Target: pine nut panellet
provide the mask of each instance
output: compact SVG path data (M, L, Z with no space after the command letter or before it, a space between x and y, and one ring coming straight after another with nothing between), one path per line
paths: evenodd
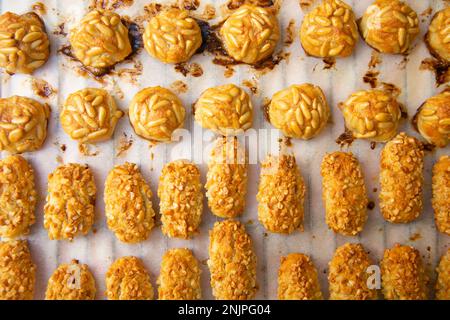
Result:
M436 299L441 300L450 300L450 249L447 249L446 253L443 254L441 258L438 266L436 270L437 272L437 277L435 289L436 289Z
M76 260L72 260L71 263L59 265L57 269L53 273L48 281L45 297L46 300L95 300L96 290L95 279L86 264L81 264Z
M293 253L281 258L280 266L278 274L278 300L322 300L323 298L318 278L317 270L309 256L299 253Z
M20 153L34 151L40 148L43 144L47 135L47 125L50 114L50 107L46 104L42 104L35 100L26 97L18 96L12 96L8 98L0 98L0 150L5 150L11 153Z
M48 231L48 236L50 240L68 240L72 241L74 237L87 234L90 230L95 218L96 187L93 174L88 166L74 163L71 163L60 166L48 176L48 192L44 209L44 226Z
M219 217L226 218L233 218L242 214L245 208L245 200L247 192L247 178L248 161L245 150L239 143L237 137L218 137L214 144L208 163L207 181L205 187L209 207L212 213Z
M359 26L360 32L367 44L379 52L391 54L402 54L407 53L416 37L419 33L419 20L416 12L405 2L397 0L376 0L373 4L369 6L362 17L359 21Z
M300 29L300 38L301 44L306 53L311 56L324 58L341 57L346 57L351 55L358 40L359 36L354 14L352 8L344 2L339 0L325 0L313 10L305 16Z
M424 300L428 299L428 284L429 280L424 267L421 256L419 251L413 247L396 244L393 248L385 250L383 258L381 262L382 290L385 300Z
M176 129L184 127L185 109L178 97L171 91L158 85L157 87L148 87L138 92L133 98L129 107L129 116L130 122L136 134L147 140L159 142L172 142L172 135Z
M104 10L93 10L83 17L79 24L70 31L70 42L73 54L84 66L95 68L108 68L123 60L131 54L132 50L129 38L127 27L123 24L119 15L110 11Z
M73 139L83 143L92 143L109 139L113 133L117 122L123 116L123 112L118 109L113 97L104 89L91 88L87 88L75 92L69 95L64 104L60 113L60 119L62 127L67 134Z
M31 226L35 223L35 213L37 198L37 194L35 186L35 178L33 169L29 163L22 157L18 155L13 155L1 160L0 161L0 237L4 237L13 238L18 236L27 235Z
M158 193L160 200L160 210L162 226L162 233L171 238L175 237L177 238L188 239L199 233L199 228L201 221L203 206L203 197L202 186L200 180L200 172L196 165L186 160L179 160L168 163L164 166L159 180Z
M325 209L326 221L328 227L337 233L347 236L354 236L362 231L367 219L367 209L368 201L364 178L360 165L356 157L352 153L340 152L333 152L324 156L321 166L322 184L322 197Z
M202 43L202 36L200 28L198 24L193 18L189 16L189 11L175 8L161 11L156 16L152 17L145 29L143 36L143 40L145 48L150 55L165 63L181 63L189 60L195 53Z
M355 138L364 139L369 139L373 141L382 142L388 141L396 135L399 122L401 118L401 109L400 105L394 96L387 92L380 90L375 89L371 90L364 90L358 91L350 95L345 102L338 104L343 114L346 128L350 130Z
M269 105L268 114L269 119L272 125L282 131L285 136L300 139L310 139L319 134L326 125L330 115L330 110L323 92L320 87L307 83L299 85L293 85L274 94Z
M230 15L220 29L220 34L226 51L235 60L249 64L255 64L269 57L274 51L280 37L280 32L277 18L271 9L256 6L249 4L244 4Z
M108 175L105 184L104 194L105 210L108 228L115 233L116 237L121 241L127 243L136 243L146 240L155 224L154 218L155 214L152 205L152 191L141 174L137 165L128 162L124 164L116 166Z
M432 205L434 212L436 226L439 231L450 236L450 163L450 156L444 155L433 165L432 186Z
M268 155L266 159L262 164L257 196L258 206L258 218L262 225L270 232L289 234L296 230L303 231L305 185L300 171L296 163L295 156L283 154L279 156Z
M329 268L328 279L330 294L330 300L376 300L378 294L376 289L368 289L368 279L371 274L368 269L368 268L374 264L361 244L355 244L347 243L337 248L332 259L329 263Z
M256 274L256 267L257 259L251 238L247 233L243 224L238 221L232 220L223 220L225 221L216 222L209 234L210 241L209 246L209 259L207 263L210 271L212 292L214 297L219 300L246 300L254 298L255 294L258 289Z
M201 285L200 278L201 270L198 263L191 250L183 248L178 249L171 249L166 252L162 258L160 274L157 281L158 285L158 300L196 300L201 299Z
M105 294L108 300L153 300L154 296L153 286L150 281L150 276L142 262L139 258L132 256L127 256L118 259L110 266L106 274L106 290Z
M425 37L425 41L431 54L438 59L448 62L450 62L450 6L447 7L436 13L433 17L431 22L427 33Z
M394 223L407 223L413 221L421 214L423 207L423 187L424 179L423 175L424 163L424 154L423 145L419 140L404 133L400 133L393 139L386 144L381 153L380 162L380 192L379 196L380 210L384 218L388 221Z
M249 95L241 88L233 84L227 84L214 87L205 90L195 104L194 110L195 114L195 119L204 129L209 129L218 134L227 136L230 135L235 135L244 131L252 127L253 119L253 107Z
M32 300L34 295L36 265L33 263L27 240L17 240L15 241L0 241L0 300Z
M0 67L5 69L9 74L20 73L30 74L45 64L49 57L50 53L50 46L44 23L38 15L32 12L21 15L9 12L0 15Z
M450 89L443 92L426 100L418 110L418 111L414 118L417 125L417 128L423 137L430 143L442 148L446 147L450 140Z

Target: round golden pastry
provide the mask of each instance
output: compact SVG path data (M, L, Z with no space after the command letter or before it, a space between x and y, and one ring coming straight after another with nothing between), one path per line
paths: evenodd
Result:
M344 2L339 0L325 0L311 12L307 14L302 23L300 31L300 38L302 46L308 55L324 58L339 57L346 57L351 55L357 42L359 37L355 17L352 8Z
M129 107L129 118L132 126L137 135L150 141L169 142L172 140L172 135L175 130L183 126L185 117L185 109L177 96L171 90L158 86L156 87L149 87L142 90L137 93L132 100Z
M399 122L401 115L401 109L400 105L392 95L382 90L373 89L371 90L362 90L354 93L344 102L339 105L344 117L346 128L350 130L355 138L368 139L379 142L384 142L389 140L396 135Z
M320 87L307 83L299 85L293 85L274 94L269 105L268 112L268 117L272 125L282 131L285 136L295 138L307 140L315 136L325 127L330 115L330 111L324 94Z
M423 105L419 108L418 112L415 116L415 120L417 124L417 127L422 136L429 142L437 146L442 148L446 147L450 140L450 90L441 93L426 100Z
M123 116L123 112L118 109L113 97L105 89L87 88L70 94L62 108L60 115L60 119L63 130L73 139L77 140L81 143L92 143L109 139L113 133L117 121Z
M93 10L83 17L78 26L71 30L70 35L70 42L73 54L84 66L95 68L105 68L110 67L126 58L132 51L127 28L122 22L119 15L110 11L104 10Z
M450 62L450 5L442 10L437 12L432 19L427 33L425 37L425 41L431 54L437 58L445 61Z
M30 74L46 63L50 54L50 46L44 23L38 15L32 12L21 15L9 12L0 15L0 67L4 68L9 74L20 73Z
M280 37L280 33L278 21L275 15L270 9L247 4L242 6L229 16L221 28L220 33L226 50L229 55L236 60L249 64L255 64L270 56L274 51Z
M18 96L12 96L12 97L0 99L0 150L5 150L11 153L18 153L34 151L41 147L47 135L47 125L50 112L50 107L46 104L42 104L35 100L26 97Z
M150 55L165 63L178 63L188 61L202 44L202 36L200 27L194 19L190 17L188 11L175 8L163 11L151 18L150 22L146 27L143 36L143 40L145 48Z
M252 126L253 108L252 104L248 95L243 89L233 84L228 84L210 88L203 92L195 104L195 120L204 128L209 129L216 133L223 135L234 135L248 129Z
M379 52L391 54L402 54L407 52L415 38L419 33L419 20L417 14L409 5L402 1L396 0L376 0L373 4L369 6L362 17L359 22L359 26L361 34L367 44Z
M80 264L77 260L73 259L70 264L60 264L48 281L45 297L46 300L94 300L96 293L95 281L93 276L86 264Z

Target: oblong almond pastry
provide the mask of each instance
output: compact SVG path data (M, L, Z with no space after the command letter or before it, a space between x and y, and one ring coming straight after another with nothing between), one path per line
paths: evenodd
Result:
M296 230L303 231L304 206L305 188L304 182L294 156L283 154L279 156L268 155L266 159L262 164L260 179L257 197L258 205L258 216L259 220L266 229L271 232L289 234Z
M285 257L282 257L278 274L278 300L322 300L323 298L319 283L317 270L309 256L299 253L292 253Z
M413 247L396 244L393 248L385 250L383 258L381 262L382 290L385 299L390 300L424 300L428 299L428 279L419 251Z
M332 259L329 263L329 271L328 278L330 294L330 300L372 300L377 299L377 289L369 288L368 283L369 277L371 274L369 268L373 263L361 244L354 244L348 243L337 248Z
M437 269L436 294L436 299L441 300L450 300L450 249L447 249L447 252L441 257L440 262Z
M251 238L247 233L243 224L238 221L230 220L220 221L215 223L213 228L210 232L209 255L208 265L211 273L211 284L213 296L219 300L243 300L252 299L255 295L258 288L256 277L256 257Z
M35 185L34 171L30 164L22 157L18 155L12 155L0 161L0 237L14 238L15 237L28 234L31 225L35 224L35 212L37 196Z
M150 187L147 185L136 164L128 163L116 166L108 175L105 184L104 196L107 224L110 230L114 232L117 238L121 241L127 243L135 243L146 240L155 224L154 219L155 213L153 209L151 200L152 194Z
M432 206L434 210L435 218L435 222L438 230L443 233L450 235L450 165L450 158L448 155L444 155L435 164L433 168L432 185Z
M158 280L158 300L194 300L201 299L201 293L200 276L201 272L198 261L194 256L191 250L183 248L176 249L171 249L166 252L162 258L160 274Z
M364 177L359 163L357 159L352 153L342 152L334 152L324 156L321 166L322 184L322 197L326 213L326 222L330 229L340 234L348 236L354 236L362 231L367 219L367 210L368 200L364 181Z
M387 221L395 223L407 223L416 219L421 213L423 206L423 197L422 193L423 187L424 152L422 143L414 137L409 136L404 133L400 133L393 139L386 144L381 153L380 166L380 193L379 197L381 213Z
M199 170L194 164L184 160L179 160L168 163L164 167L159 180L158 193L160 200L160 208L162 227L162 231L166 236L188 239L198 233L203 207L203 196Z
M208 165L207 181L205 186L208 203L211 212L217 216L224 218L233 218L238 216L244 211L245 205L245 199L247 192L247 159L245 153L245 149L241 148L236 137L219 137L216 141L211 153Z

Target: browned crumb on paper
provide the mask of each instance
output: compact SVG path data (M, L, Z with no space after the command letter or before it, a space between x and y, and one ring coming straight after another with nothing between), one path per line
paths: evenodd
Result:
M427 70L431 71L435 74L436 84L438 87L443 84L450 81L450 73L449 66L450 68L450 63L432 58L427 58L422 61L419 69L422 70Z
M59 141L55 141L53 144L63 153L67 150L67 148L65 144L61 144Z
M40 2L35 2L37 3L32 4L31 9L32 7L32 10L40 15L45 15L47 13L47 9L44 3Z
M128 137L128 135L124 132L120 139L119 140L119 144L116 149L116 157L120 157L124 155L131 147L132 146L134 141L132 136Z
M131 62L133 63L132 67L128 68L122 68L115 71L113 72L116 74L121 78L128 81L132 84L137 86L139 82L139 78L142 74L143 70L143 66L142 62L137 59L133 58L132 58Z
M315 0L299 0L299 5L302 10L302 11L307 10L314 4Z
M324 64L323 70L335 69L336 61L337 60L333 57L326 57L328 58L323 58L323 60L322 60Z
M66 37L68 34L66 30L65 32L65 23L63 22L59 24L58 24L53 32L54 35L59 36Z
M42 98L49 98L57 93L57 90L53 87L46 81L42 79L32 78L31 81L31 86L34 93L38 96Z
M64 164L64 161L62 157L63 156L57 155L55 159L56 163L60 164L60 165Z
M97 9L112 10L129 7L134 4L134 0L90 0L89 10Z
M179 63L175 65L175 69L178 73L179 72L185 76L185 77L189 75L195 77L199 77L203 75L203 70L199 64L198 63L194 63L182 62L184 63Z
M355 139L351 131L346 128L345 131L334 141L342 148L351 145Z
M425 22L425 20L431 16L433 12L433 8L431 6L429 7L420 13L421 18L422 16L421 22Z
M394 97L398 97L401 93L401 89L395 85L391 83L383 82L381 82L381 89L386 92L390 94Z
M284 60L285 60L288 64L291 53L289 52L281 51L279 52L274 54L270 57L253 66L254 69L258 71L263 75L272 70Z
M412 234L409 238L410 241L415 241L421 239L422 237L420 233L416 233Z
M197 10L200 5L200 1L198 0L178 0L177 2L178 8L187 10L192 11Z
M254 95L258 94L258 90L257 83L256 79L247 80L249 79L242 81L242 85L248 88Z
M269 106L271 102L271 99L268 97L264 97L262 103L261 108L263 112L264 117L269 123L270 121L269 110Z
M233 76L235 71L233 67L229 65L228 65L226 66L225 67L224 76L225 78L229 78Z
M364 83L368 83L371 87L372 88L376 88L378 85L378 77L380 73L379 71L375 70L368 70L364 76L363 77L363 81Z
M375 50L372 50L371 57L370 62L369 60L368 67L371 69L376 68L378 64L380 64L382 61L381 57L379 52Z
M287 27L286 28L284 44L287 46L289 46L293 43L296 36L295 31L295 20L293 19L292 18L289 22Z
M96 156L100 153L99 152L98 150L93 151L92 149L91 151L91 146L86 144L80 143L78 146L79 151L82 155L87 156Z
M170 86L171 90L175 92L177 94L186 93L188 90L188 85L184 82L180 80L175 80Z

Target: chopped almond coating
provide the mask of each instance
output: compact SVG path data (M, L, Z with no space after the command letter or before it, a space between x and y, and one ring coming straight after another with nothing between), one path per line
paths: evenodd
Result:
M94 221L95 214L96 187L92 172L87 165L71 163L59 167L52 173L48 177L48 193L44 210L44 226L48 231L49 239L54 240L66 239L71 240L76 236L88 233Z
M442 256L439 264L437 269L436 294L436 299L441 300L450 300L450 249L448 249L446 253Z
M368 200L362 171L359 163L357 159L352 153L340 152L335 152L325 155L321 165L322 185L322 197L326 213L326 222L330 229L340 234L348 236L354 236L362 231L367 219L367 210Z
M47 135L47 126L50 113L50 107L46 104L42 104L35 100L26 97L18 96L12 96L8 98L0 98L0 150L5 150L11 153L20 153L34 151L40 148L44 142Z
M380 186L381 188L379 197L381 213L387 221L395 223L407 223L413 221L420 215L423 205L422 193L423 183L424 152L422 143L415 138L409 136L404 133L401 133L392 140L386 144L381 153L380 168Z
M128 163L116 166L109 174L106 180L104 194L106 218L109 229L114 232L118 239L126 243L135 243L143 241L147 239L155 223L154 221L155 213L152 207L152 193L150 188L145 181L136 164Z
M16 240L18 241L0 242L0 300L32 300L34 295L34 291L36 267L32 260L28 245L26 240Z
M150 281L150 276L142 262L139 258L132 256L127 256L118 259L110 266L106 274L106 290L105 294L109 300L152 300L154 297L153 287Z
M377 289L368 289L368 279L370 274L368 269L373 263L361 244L352 244L348 243L338 248L337 248L332 259L329 263L329 271L328 278L330 294L330 300L372 300L377 299Z
M201 271L198 262L190 250L182 248L184 249L171 249L166 252L162 258L160 274L157 282L158 284L158 300L194 300L201 299L201 288L200 277Z
M211 153L208 165L207 181L205 187L207 191L208 205L214 215L224 218L233 218L238 216L244 211L245 205L245 199L247 192L247 173L248 163L245 152L245 149L240 146L236 137L227 138L225 137L219 137L216 141Z
M281 258L281 262L278 274L278 300L322 300L323 298L319 283L317 270L314 265L309 256L298 253L293 253Z
M174 237L188 239L199 232L199 228L203 207L203 196L199 170L194 164L184 160L177 160L165 165L159 180L158 195L160 199L160 208L162 227L162 232L169 237Z
M447 155L443 155L439 160L433 167L432 188L432 205L434 210L435 216L435 221L437 228L440 232L444 233L450 236L450 164L450 157Z
M257 196L258 206L258 216L259 220L268 231L272 232L289 234L296 230L303 231L305 185L301 173L296 164L294 155L281 155L277 157L269 155L262 164L261 173Z
M48 283L45 298L47 300L94 300L96 293L95 281L93 276L86 264L81 264L81 266L77 260L72 260L71 264L61 264L54 272L48 281Z
M22 157L18 155L12 155L0 161L0 237L6 237L11 238L28 234L30 226L35 223L35 212L37 196L34 179L34 172L30 164Z
M432 19L427 33L425 37L425 41L431 54L437 58L450 63L450 28L448 27L450 22L450 6L448 6L443 9L437 12Z
M250 237L246 232L244 225L238 221L230 220L220 221L215 223L213 228L210 232L209 255L208 265L211 275L211 285L214 297L219 300L243 300L252 299L255 295L258 288L256 276L256 268L257 258L255 254L252 241Z
M392 248L385 250L383 258L381 262L381 268L382 282L384 298L388 300L424 300L428 299L428 279L419 251L411 246L404 246L397 244Z

